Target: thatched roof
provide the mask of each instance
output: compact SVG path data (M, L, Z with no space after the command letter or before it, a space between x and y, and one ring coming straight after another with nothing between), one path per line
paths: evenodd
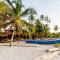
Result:
M10 25L6 27L5 30L14 30L14 26Z

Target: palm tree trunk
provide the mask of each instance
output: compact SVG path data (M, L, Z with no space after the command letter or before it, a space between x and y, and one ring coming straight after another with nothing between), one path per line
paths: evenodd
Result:
M29 34L29 40L31 37L30 32L28 32Z
M10 46L12 46L12 44L14 37L15 31L13 31L12 37L10 41Z

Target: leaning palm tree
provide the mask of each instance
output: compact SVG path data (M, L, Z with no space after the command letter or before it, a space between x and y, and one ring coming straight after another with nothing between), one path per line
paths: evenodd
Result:
M10 9L11 7L13 17L12 21L11 21L8 23L13 22L13 26L15 27L13 32L10 44L11 47L11 43L13 40L14 34L16 30L17 27L21 29L23 28L21 27L26 27L26 24L24 24L21 17L26 15L30 13L28 13L31 9L32 8L28 8L28 9L23 11L22 8L25 6L22 4L22 0L15 0L9 1L11 0L6 0L6 1L9 5Z

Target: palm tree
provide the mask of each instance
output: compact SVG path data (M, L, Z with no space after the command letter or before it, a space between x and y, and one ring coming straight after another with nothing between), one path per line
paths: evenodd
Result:
M46 27L44 27L44 30L46 30L48 32L49 29L48 26L50 22L50 18L47 16L41 15L40 18L41 21L45 21L45 25ZM44 33L43 36L44 36ZM46 29L47 29L47 30ZM44 32L44 31L43 31Z
M58 31L58 25L55 25L54 28L55 31Z
M44 26L44 32L45 38L48 38L49 33L49 29L50 29L47 24L45 25Z
M37 15L37 13L34 8L29 8L25 11L28 11L29 17L28 19L30 24L32 24L35 19L35 17L33 16Z
M50 23L50 18L47 16L46 15L44 19L47 25Z
M0 3L0 14L11 13L11 10L7 4L3 1L1 2ZM7 8L8 8L8 9L7 10Z
M7 20L8 18L7 13L9 13L10 15L11 11L11 10L7 4L3 2L0 2L0 29L1 29ZM7 8L8 8L8 9L7 10Z
M26 28L26 26L23 22L21 17L26 15L30 13L27 13L31 10L32 12L32 9L31 8L27 8L27 9L23 11L22 8L25 6L22 4L22 0L12 0L12 3L10 0L6 0L6 1L9 5L10 9L11 7L13 17L12 21L11 21L8 23L13 22L13 26L16 27L14 29L15 31L17 27L21 29L23 29L21 28L25 26ZM10 44L11 46L11 42L13 41L14 34L15 32L14 30L12 37ZM13 5L13 3L14 3L14 4Z
M43 24L39 21L41 20L37 19L35 24L36 28L36 34L38 38L40 34L42 31L43 33ZM42 37L42 34L41 35Z
M44 20L45 16L43 15L44 14L40 15L40 20L42 23L44 23L45 19ZM44 29L43 30L42 35L43 33L43 40L44 38ZM45 24L43 24L43 29L44 27L44 25Z
M44 19L46 23L45 26L46 38L48 38L48 32L50 28L49 27L50 22L50 18L47 16L46 15Z
M45 21L46 24L50 23L50 18L48 16L44 16L43 13L40 17L40 21Z
M28 25L29 31L28 29L29 37L30 39L32 35L33 34L35 31L35 25L34 27L33 22L35 19L35 15L37 15L37 13L34 8L27 8L25 11L25 13L29 14L28 15L29 25L28 23L29 27ZM34 28L34 32L33 31Z

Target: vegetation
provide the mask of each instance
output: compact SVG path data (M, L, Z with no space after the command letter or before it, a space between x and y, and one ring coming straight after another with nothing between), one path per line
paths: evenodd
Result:
M56 38L54 37L59 38L60 37L60 33L52 33L51 34L49 25L50 21L50 18L48 16L44 16L42 13L39 18L35 18L37 17L37 13L34 8L30 8L24 9L24 5L22 4L22 0L10 0L12 1L8 0L5 0L4 2L2 2L4 1L0 2L0 31L2 27L3 28L6 29L7 26L11 25L10 28L10 30L13 30L12 33L12 37L10 41L10 47L14 38L14 36L17 32L18 33L20 34L20 38L21 37L24 39L35 39L38 38L36 39L40 38L38 39L51 38ZM58 26L56 25L54 28L55 32L56 31L58 30ZM23 17L24 19L24 16L29 16L27 17L29 18L24 20ZM27 21L26 20L29 20L29 22ZM7 2L6 4L5 1ZM13 26L13 29L12 28Z

